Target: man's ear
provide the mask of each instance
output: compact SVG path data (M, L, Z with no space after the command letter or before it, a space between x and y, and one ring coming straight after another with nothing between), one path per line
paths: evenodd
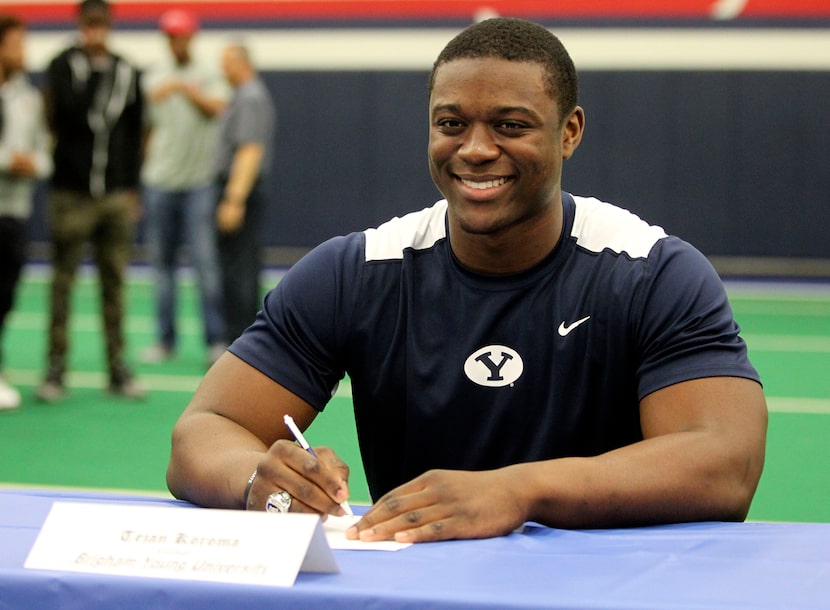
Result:
M562 132L562 153L563 159L569 159L575 152L581 141L585 125L585 115L584 110L577 105L564 122Z

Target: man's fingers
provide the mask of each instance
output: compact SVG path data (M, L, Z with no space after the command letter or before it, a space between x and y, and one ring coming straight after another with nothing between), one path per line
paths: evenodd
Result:
M419 529L431 523L439 524L434 527L431 540L443 539L444 520L448 517L447 506L442 507L433 501L430 494L417 491L413 493L402 493L400 489L383 496L346 535L350 538L371 541L391 539L401 532ZM424 534L414 536L420 539Z
M350 474L350 468L333 450L328 447L319 447L315 449L319 459L329 467L338 473L339 481L333 491L336 498L342 498L337 501L342 502L347 500L349 495L348 483Z
M274 457L260 467L258 480L261 476L272 487L285 490L295 499L319 513L336 515L339 511L340 497L348 498L348 483L343 479L344 469L330 466L328 460L332 460L333 452L324 460L316 458L291 441L281 440L273 444L268 454ZM348 477L348 467L344 471Z
M405 512L391 519L382 522L366 523L362 520L347 532L347 537L367 541L373 541L394 539L399 542L425 542L442 540L459 537L456 527L457 520L443 512L439 512L437 507L433 507Z

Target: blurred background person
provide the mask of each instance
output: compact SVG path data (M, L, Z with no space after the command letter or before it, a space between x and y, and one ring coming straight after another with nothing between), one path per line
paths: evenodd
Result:
M221 280L216 242L215 208L216 198L213 171L219 115L227 104L230 90L213 62L199 61L192 53L193 39L199 28L197 17L188 11L174 9L164 13L159 22L160 29L167 36L170 52L169 61L148 71L143 81L147 95L150 132L142 174L146 247L154 268L158 333L157 342L141 351L140 358L147 363L157 363L174 356L177 346L176 313L176 276L179 246L186 242L190 262L195 270L199 294L207 358L209 365L224 352L226 341L222 308Z
M15 292L26 257L26 224L32 210L32 201L36 180L48 177L52 169L50 139L45 123L42 98L39 91L30 83L25 71L25 25L18 17L0 14L0 338L3 330L6 317L13 307ZM21 394L2 376L3 354L0 345L0 409L11 409L20 406Z
M228 342L232 341L246 329L260 308L260 294L259 277L261 262L261 228L266 218L266 177L271 164L276 115L276 110L267 88L256 72L247 49L241 44L232 44L224 49L222 57L223 72L234 90L230 105L223 115L215 169L220 189L216 220L219 231L219 249L223 280L223 288Z
M68 321L70 298L75 275L87 242L91 242L99 275L109 377L108 393L129 398L144 398L144 390L135 381L124 360L124 275L130 256L135 223L140 212L138 193L143 125L143 100L137 69L108 48L111 19L110 5L104 0L84 0L78 4L79 39L77 44L59 53L51 62L46 72L44 92L48 122L55 142L54 169L48 201L48 217L53 267L47 372L44 381L35 392L40 401L54 402L65 397L64 378L68 345Z

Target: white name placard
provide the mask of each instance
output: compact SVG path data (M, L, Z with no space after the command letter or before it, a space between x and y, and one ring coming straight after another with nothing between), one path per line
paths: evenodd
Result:
M292 586L299 571L338 572L338 567L317 515L293 513L278 515L268 513L166 506L124 505L97 503L55 502L24 564L26 568L174 579L240 583L270 586Z

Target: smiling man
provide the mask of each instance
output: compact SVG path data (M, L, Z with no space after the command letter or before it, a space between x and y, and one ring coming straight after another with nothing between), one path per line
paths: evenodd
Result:
M175 427L167 484L176 496L207 506L343 514L339 504L348 498L348 467L328 448L316 448L317 459L292 442L282 416L289 413L303 429L322 412L340 378L350 376L362 458L374 504L347 535L366 540L393 538L407 542L505 535L528 519L559 527L603 527L697 520L742 520L746 515L763 467L767 415L763 393L718 276L698 250L618 207L561 191L562 164L575 153L584 132L585 114L577 104L577 75L565 48L548 30L520 19L493 19L471 26L450 42L437 59L431 75L429 160L432 177L446 199L374 229L329 240L311 252L269 293L254 324L211 369Z

